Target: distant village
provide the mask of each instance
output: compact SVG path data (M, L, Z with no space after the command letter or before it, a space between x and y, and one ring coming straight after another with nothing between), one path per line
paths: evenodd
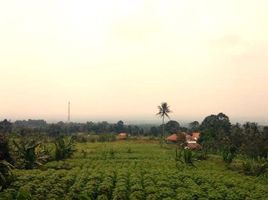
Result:
M172 134L165 138L166 143L169 144L174 144L178 143L179 144L184 145L184 148L193 150L197 150L202 149L202 147L198 142L198 141L200 137L200 132L194 132L190 134L186 133L187 132L181 132L183 133ZM129 135L126 133L120 133L117 135L117 139L120 140L125 140L127 139Z

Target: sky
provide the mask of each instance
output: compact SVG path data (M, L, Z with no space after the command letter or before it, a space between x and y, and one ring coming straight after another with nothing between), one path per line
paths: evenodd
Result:
M161 121L155 114L161 102L167 102L172 110L171 119L182 121L202 120L208 115L222 112L228 115L232 122L253 121L268 125L268 11L268 0L137 0L133 1L121 0L76 1L64 0L18 0L0 1L0 119L44 119L51 121L67 121L67 103L71 101L71 120L76 121L116 121L120 119L127 121Z

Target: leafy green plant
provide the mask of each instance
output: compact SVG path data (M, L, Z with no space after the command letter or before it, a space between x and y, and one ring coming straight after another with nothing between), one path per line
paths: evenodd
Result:
M227 164L231 164L234 158L234 154L230 154L232 153L225 151L222 153L223 161Z
M260 175L268 173L268 161L266 159L262 158L258 158L256 159L247 159L242 162L242 166L243 172L247 175L251 175L260 176Z
M183 158L185 163L189 165L193 165L193 155L192 151L188 149L184 149L183 152Z
M6 160L8 162L12 163L13 160L12 159L10 154L10 150L8 137L4 134L1 134L0 132L0 160Z
M133 153L132 148L129 146L127 149L127 153Z
M116 151L112 148L109 149L109 154L112 159L116 157L115 156Z
M28 141L22 140L18 143L15 141L13 141L13 143L15 147L17 156L18 156L18 159L16 163L21 167L27 169L32 169L39 166L43 165L48 160L49 156L47 153L47 152L42 146L41 148L41 143L34 140L32 140Z
M8 187L8 186L11 182L13 177L12 174L11 170L13 167L11 164L4 160L1 160L0 163L0 191Z
M208 153L207 149L202 149L194 152L194 157L198 160L207 160L208 158Z
M18 192L16 196L16 199L19 200L31 200L32 198L30 191L29 193L30 189L28 188L21 187Z
M69 139L65 138L62 136L58 138L57 138L55 142L54 143L56 148L55 151L55 156L56 160L62 160L71 157L75 151L75 142L73 137L72 137Z
M192 151L188 149L178 150L178 148L176 148L176 152L175 159L176 161L180 161L180 162L185 164L188 165L194 166L193 161L193 153Z
M235 158L236 155L235 150L233 147L229 147L231 148L227 148L223 150L222 155L223 161L228 165L232 163L234 158Z
M100 142L112 142L116 140L116 135L114 134L100 134L97 140Z

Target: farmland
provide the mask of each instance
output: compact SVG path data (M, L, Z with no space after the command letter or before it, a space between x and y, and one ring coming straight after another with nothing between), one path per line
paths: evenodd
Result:
M220 157L214 156L210 156L208 160L200 161L196 161L194 166L185 166L184 164L175 162L175 151L173 147L166 145L161 148L158 143L145 141L116 141L118 142L96 143L79 143L76 151L72 158L62 161L55 161L49 162L40 168L31 170L23 170L15 169L13 172L16 177L16 179L9 188L0 193L0 199L34 199L38 200L55 199L143 199L231 199L268 199L268 183L261 177L246 176L238 172L226 169Z

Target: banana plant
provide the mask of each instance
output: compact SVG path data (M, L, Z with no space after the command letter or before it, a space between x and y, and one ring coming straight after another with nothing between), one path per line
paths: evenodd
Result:
M225 162L226 165L230 165L233 161L236 156L236 152L234 148L232 147L227 147L229 148L225 148L222 153L222 157L224 162Z
M11 164L4 160L0 160L0 191L1 191L6 188L7 188L7 187L11 182L13 177L12 173L11 169L12 171L13 166Z
M48 160L49 156L45 150L41 147L41 143L34 140L30 140L32 141L21 141L18 143L15 141L13 141L13 143L16 149L16 152L18 156L20 161L23 168L28 169L32 169L34 168L42 165Z
M75 151L75 142L73 137L72 137L69 139L65 138L62 136L60 137L58 137L54 143L56 148L55 151L55 156L56 160L62 160L71 157L72 155Z
M192 166L196 167L195 166L193 162L193 155L192 151L188 149L184 149L178 150L178 148L176 148L175 162L176 161L178 161L184 164Z

